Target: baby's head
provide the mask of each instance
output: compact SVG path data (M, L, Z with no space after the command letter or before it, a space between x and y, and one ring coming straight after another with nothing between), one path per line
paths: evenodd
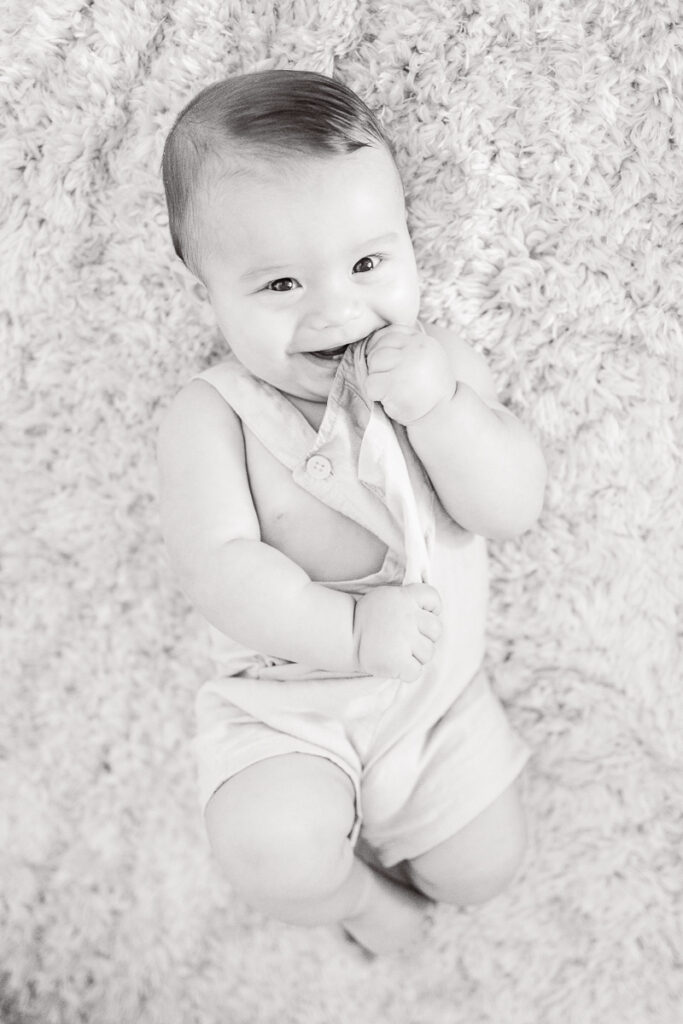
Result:
M390 323L413 325L419 311L419 290L414 255L407 227L403 191L391 146L374 115L352 91L333 79L309 72L267 71L225 80L204 90L182 110L165 144L163 170L171 233L176 253L206 286L219 326L236 356L253 373L289 394L320 401L328 395L341 348Z

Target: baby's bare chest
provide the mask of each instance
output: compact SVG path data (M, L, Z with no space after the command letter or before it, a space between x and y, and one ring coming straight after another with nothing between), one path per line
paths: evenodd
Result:
M276 459L245 426L244 430L246 461L252 497L261 529L261 539L282 552L304 569L313 580L325 581L358 579L378 571L384 560L386 547L375 535L313 496L294 481L291 472Z

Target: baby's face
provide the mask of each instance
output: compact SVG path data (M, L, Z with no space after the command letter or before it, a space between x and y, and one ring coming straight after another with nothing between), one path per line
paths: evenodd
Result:
M344 347L388 324L414 325L419 311L419 287L412 243L407 228L402 186L391 156L385 149L365 147L351 154L317 158L302 158L273 167L256 164L253 176L239 176L209 190L201 216L203 276L219 327L235 355L251 373L292 396L317 401L326 401Z

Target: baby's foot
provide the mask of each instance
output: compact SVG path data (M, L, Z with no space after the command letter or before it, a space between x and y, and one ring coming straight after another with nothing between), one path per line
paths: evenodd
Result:
M368 877L366 896L362 911L341 922L343 929L350 937L372 954L382 954L405 951L410 947L418 944L425 934L428 920L427 911L432 902L414 890L394 882L371 869L367 869Z

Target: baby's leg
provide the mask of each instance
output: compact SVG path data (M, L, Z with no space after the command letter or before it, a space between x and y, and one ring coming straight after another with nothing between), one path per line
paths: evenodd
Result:
M522 861L526 844L526 830L524 813L519 793L519 784L515 783L474 820L456 834L410 862L409 873L415 885L434 900L462 905L483 903L496 895L512 880Z
M355 857L348 837L354 824L354 790L350 779L339 767L325 757L296 753L272 757L248 767L224 783L210 800L206 810L206 824L211 847L232 885L248 903L281 920L306 926L340 922L353 937L372 952L387 952L405 947L420 936L428 901L421 895L382 876Z

